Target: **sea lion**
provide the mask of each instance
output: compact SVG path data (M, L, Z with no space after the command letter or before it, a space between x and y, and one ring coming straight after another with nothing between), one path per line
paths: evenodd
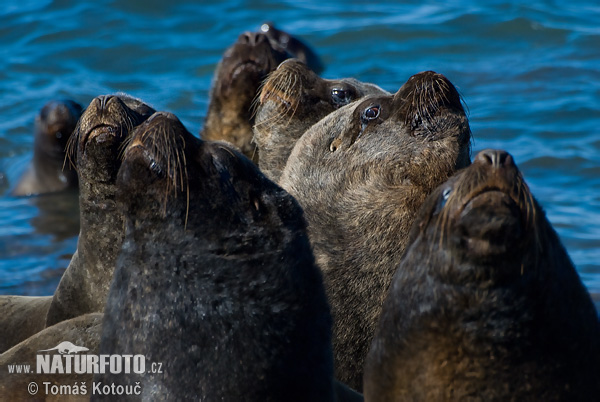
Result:
M125 152L118 178L118 202L126 218L126 236L117 264L106 307L100 354L144 354L149 362L162 362L163 374L97 375L93 380L109 383L131 384L141 382L143 400L183 400L310 401L331 400L334 392L331 341L331 320L321 275L312 255L301 208L293 198L265 177L251 161L226 144L204 142L192 136L173 114L158 112L138 127Z
M256 162L258 156L255 146L252 142L253 133L252 126L254 121L251 110L252 103L262 82L270 72L274 70L283 60L295 55L289 53L275 40L270 40L264 33L244 32L239 37L236 43L226 50L216 69L211 90L209 104L204 126L200 134L201 138L208 140L225 140L235 145L247 156Z
M80 365L76 366L74 361L78 354L98 355L98 348L102 326L103 313L90 313L65 321L44 329L6 351L0 355L0 399L8 401L89 401L93 388L93 372L82 372ZM57 366L52 368L52 355L60 353L56 351L43 351L66 342L82 349L75 351L71 349L71 355L67 358L59 358L64 362L61 368ZM45 371L49 367L44 367L38 373L37 355L49 355L50 372ZM69 392L53 394L52 388L59 390L60 385L68 387ZM29 372L24 372L23 366L28 366ZM71 361L68 367L66 360ZM73 391L76 386L78 391Z
M325 117L303 134L292 150L279 184L298 200L304 210L317 264L322 268L334 320L334 334L333 338L336 378L358 390L362 389L362 375L363 365L390 281L406 245L408 231L418 209L428 194L457 170L470 164L470 128L458 92L450 81L442 75L429 71L414 75L393 95L369 96L341 108Z
M18 296L4 295L0 297L0 353L1 353L45 328L46 317L50 304L52 300L52 296Z
M46 323L49 326L66 319L92 312L102 312L111 280L117 254L122 242L124 231L123 215L117 209L114 201L116 176L120 165L122 146L129 132L155 111L140 100L124 94L98 96L90 104L81 117L69 143L70 151L76 152L80 191L80 232L76 251L59 284L48 312Z
M408 246L395 275L382 311L380 323L366 363L365 376L365 399L370 401L431 400L536 401L596 401L600 393L600 323L592 302L559 238L524 181L510 154L497 150L484 150L479 153L470 167L459 172L431 194L422 207L411 229Z
M390 95L388 92L373 84L361 82L352 78L330 80L321 78L304 63L294 59L288 59L281 64L268 78L263 85L259 95L254 128L254 141L258 147L259 167L271 180L277 182L295 144L305 131L324 117L335 110L367 95Z
M25 172L12 192L12 195L19 196L39 194L61 191L70 188L77 188L77 172L64 165L65 157L65 151L68 139L73 131L82 112L82 107L76 101L68 100L53 100L45 104L36 118L35 125L34 150L33 159Z
M312 48L296 37L295 37L284 31L277 29L272 22L266 22L261 25L260 31L268 37L270 41L283 48L293 57L312 67L310 68L318 74L325 68L320 58L312 49Z

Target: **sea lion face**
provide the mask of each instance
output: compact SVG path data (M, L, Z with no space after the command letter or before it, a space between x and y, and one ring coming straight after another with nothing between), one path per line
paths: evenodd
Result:
M508 266L514 259L526 254L520 251L536 245L538 235L536 221L540 212L511 155L504 151L487 149L478 153L471 166L458 173L433 192L424 204L411 233L411 238L427 239L435 247L448 249L457 261L469 266L484 264L488 267L498 265ZM522 273L504 269L497 274L506 275L510 273L518 275ZM491 270L477 274L488 277ZM521 263L512 266L520 270Z
M246 32L240 35L237 42L227 49L216 70L211 91L209 107L201 137L207 140L225 140L233 144L249 157L256 156L255 147L251 142L252 136L252 121L251 104L261 83L268 73L276 68L279 63L288 57L286 52L282 48L272 45L265 35L261 33Z
M267 74L275 69L279 63L288 57L287 53L280 47L274 46L263 33L244 32L239 37L236 43L226 50L218 67L216 78L218 85L216 89L219 97L232 97L231 101L239 97L254 99L258 86Z
M77 165L80 176L84 175L86 179L101 182L110 182L114 180L119 166L118 154L120 145L132 129L146 119L154 110L139 100L123 94L99 96L92 101L81 117L69 143L70 152L77 153Z
M47 154L57 157L64 157L68 141L75 128L80 116L82 112L82 107L77 103L71 100L53 100L44 105L36 119L36 135L40 142L41 148Z
M127 148L119 175L118 183L126 209L132 217L160 220L169 219L190 230L198 230L202 237L209 238L222 243L223 233L256 225L267 227L274 221L302 212L299 206L278 187L266 179L250 161L226 144L204 142L191 135L173 113L157 112L136 129ZM250 244L238 244L232 240L227 246L236 249L247 247L249 252L255 252ZM201 227L210 227L210 230L202 231Z
M277 181L295 143L308 128L335 110L367 95L389 95L386 91L373 84L365 83L349 78L332 80L320 78L305 64L293 58L282 63L266 80L260 93L254 128L254 140L259 148L261 169L272 179Z
M363 183L374 177L378 177L388 182L392 180L396 185L428 187L432 190L456 169L469 164L470 129L459 95L454 87L443 75L432 72L424 72L411 77L395 95L370 96L346 106L327 116L305 133L295 147L287 163L281 182L284 187L288 187L295 193L303 191L301 181L311 180L320 188L330 184L341 183L345 188L349 183Z

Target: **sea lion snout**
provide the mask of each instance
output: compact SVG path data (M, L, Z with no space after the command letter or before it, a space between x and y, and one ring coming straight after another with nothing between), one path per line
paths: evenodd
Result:
M515 167L514 161L511 155L507 152L503 150L486 149L481 151L476 155L474 163L477 163L485 165L491 165L492 167L497 169L505 167Z
M269 41L266 35L262 33L258 32L251 32L247 31L239 35L237 43L242 44L246 44L252 46L256 46L262 43L268 43Z

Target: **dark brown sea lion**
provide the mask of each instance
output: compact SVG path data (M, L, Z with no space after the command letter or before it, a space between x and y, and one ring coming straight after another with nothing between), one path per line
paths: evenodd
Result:
M270 40L264 33L245 32L239 36L238 40L225 52L222 59L218 65L214 76L207 115L200 136L206 140L225 140L235 145L247 156L256 162L258 157L255 146L252 142L252 127L254 121L251 110L252 103L261 84L268 74L272 71L284 60L291 56L276 40Z
M356 389L362 389L363 365L389 284L405 247L410 226L418 209L428 194L457 170L470 164L470 129L459 95L452 83L442 75L430 71L414 75L393 95L370 96L341 108L325 117L307 131L297 143L290 156L280 181L281 186L298 200L304 210L317 263L322 268L334 319L334 351L336 378Z
M365 372L365 399L372 401L431 400L534 401L593 401L600 397L600 323L593 304L567 253L539 204L533 197L509 154L503 151L486 150L479 153L470 167L458 173L434 191L423 205L411 230L408 246L396 273L384 306L376 336L368 357Z
M69 144L72 152L76 152L80 191L80 232L76 251L56 290L47 317L48 326L69 318L92 312L102 312L111 280L117 254L120 248L124 233L123 217L115 203L115 180L121 160L122 145L131 130L146 119L154 110L140 100L123 94L115 95L99 96L92 101L81 117Z
M278 181L290 154L296 142L307 129L333 111L367 95L391 95L374 84L364 83L352 78L330 80L321 78L304 63L294 59L289 59L281 64L268 78L262 87L256 113L254 131L254 142L257 143L261 170L273 181Z
M12 296L4 295L0 297L0 353L1 353L45 328L46 317L50 304L52 300L52 296Z
M98 375L95 382L128 384L141 382L143 400L309 401L332 400L334 391L331 343L331 319L320 272L314 263L301 209L294 199L264 176L252 162L227 144L204 142L192 136L175 116L169 113L156 113L136 129L126 150L118 178L118 201L126 219L126 234L107 302L100 350L102 354L144 354L149 362L162 362L163 374Z
M82 112L82 107L77 103L71 100L54 100L47 103L36 118L35 127L34 150L33 159L28 168L19 181L12 194L17 196L49 193L77 187L77 172L68 166L64 166L66 152L65 151L68 139L73 131Z
M1 354L0 359L0 399L4 401L88 401L92 392L92 373L81 373L80 366L76 367L73 360L80 354L90 354L97 355L103 317L103 313L91 313L67 320L50 327L46 328ZM56 366L52 367L54 355L59 355L61 351L69 354L69 358L58 358L63 362L62 367ZM37 355L48 355L49 371L47 366L41 367L38 373ZM53 390L60 392L60 386L67 386L71 395L54 394ZM65 341L74 344L74 348L67 350L55 347L61 345L65 345ZM85 395L82 395L81 385L85 383ZM22 370L28 364L29 373ZM75 384L77 388L76 394L72 394ZM70 367L67 368L66 360L70 360ZM65 387L63 393L67 392Z
M311 47L306 44L298 38L293 36L286 32L278 29L274 26L272 22L266 22L261 25L260 30L273 42L284 49L293 57L300 60L311 67L311 69L317 73L319 73L325 68L319 56L313 51Z

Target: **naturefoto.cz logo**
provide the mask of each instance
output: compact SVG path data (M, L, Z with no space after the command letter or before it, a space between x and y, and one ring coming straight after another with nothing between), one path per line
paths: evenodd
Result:
M112 373L110 374L133 373L142 374L146 372L146 360L144 355L102 355L88 354L80 353L90 351L86 347L74 345L73 343L66 341L60 343L54 348L39 350L36 356L36 373L41 374L97 374ZM161 367L152 367L152 372L157 373L161 373ZM58 354L45 353L45 352L58 352Z

